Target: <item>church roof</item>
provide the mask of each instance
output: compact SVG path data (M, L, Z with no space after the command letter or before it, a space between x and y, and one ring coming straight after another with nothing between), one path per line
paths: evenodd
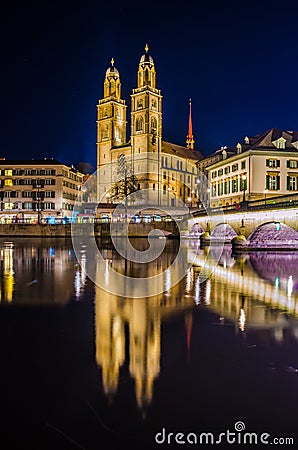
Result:
M204 158L204 156L198 151L194 150L190 150L189 148L175 144L166 141L162 141L162 152L174 155L182 158L189 159L194 161L198 161Z

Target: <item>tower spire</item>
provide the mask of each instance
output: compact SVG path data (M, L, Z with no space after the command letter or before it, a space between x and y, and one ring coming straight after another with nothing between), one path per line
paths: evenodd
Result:
M189 149L194 150L194 139L192 125L192 102L190 97L189 102L189 114L188 129L188 133L186 141L186 145Z

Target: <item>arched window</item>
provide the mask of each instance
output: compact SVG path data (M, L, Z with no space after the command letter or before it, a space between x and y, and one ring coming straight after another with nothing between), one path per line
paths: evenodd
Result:
M163 194L166 194L166 189L167 189L165 184L164 186L163 184Z
M101 133L101 139L104 140L108 139L108 126L104 127L106 128L102 128Z
M104 109L103 117L107 117L108 116L107 111L107 109Z
M115 139L116 141L120 141L120 130L118 126L116 126L115 129Z
M116 111L116 118L120 118L120 113L118 108Z
M137 108L139 109L143 108L143 100L141 99L139 99L137 103Z
M153 190L155 190L155 183L153 183Z
M157 121L155 117L152 117L151 120L151 133L152 131L157 129Z
M156 110L156 100L152 100L151 104L151 108L152 110Z
M140 184L141 183L138 183L137 188L139 191L141 189Z
M143 119L144 118L140 117L138 119L137 117L136 124L136 131L143 131Z
M146 68L144 74L144 85L148 85L149 83L149 70L150 69Z

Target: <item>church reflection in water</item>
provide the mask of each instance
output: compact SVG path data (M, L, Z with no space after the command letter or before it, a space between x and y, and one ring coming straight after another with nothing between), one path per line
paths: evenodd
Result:
M196 357L190 353L192 331L197 316L207 310L215 313L212 324L233 326L236 334L255 332L266 342L282 342L286 335L298 340L298 253L259 252L233 257L231 247L225 246L223 250L215 247L208 250L199 249L196 239L183 243L185 258L194 263L180 282L170 289L170 277L168 271L165 280L165 292L154 297L133 299L116 296L95 285L95 326L96 361L101 370L103 391L109 399L114 397L119 389L122 368L128 365L129 374L134 381L136 402L141 411L146 411L154 397L154 382L159 378L162 347L162 324L168 320L182 319L186 358ZM79 267L73 253L71 240L14 239L10 241L1 239L0 244L0 304L11 304L31 306L62 305L70 301L85 299L88 282L85 270L88 265L88 255L82 247ZM170 266L177 252L177 242L168 240L166 249L158 259L147 264L128 263L109 245L100 244L101 251L106 263L121 273L142 277L147 277L162 272ZM201 283L201 275L215 259L219 261L209 278ZM92 284L92 294L89 298L93 298L94 292ZM97 265L93 262L96 274ZM142 247L142 239L138 245Z
M146 298L129 299L112 294L96 286L95 303L96 343L96 360L102 371L102 381L105 394L110 398L114 396L118 388L120 368L125 362L126 338L128 343L129 372L135 383L135 394L138 407L144 412L151 402L153 397L153 385L160 372L161 342L161 323L173 314L191 310L193 306L193 299L185 294L185 279L175 286L162 294ZM137 273L141 277L146 277L165 270L173 260L173 251L168 251L163 253L159 259L148 264L129 264L129 273ZM117 258L116 252L111 250L105 253L106 259L116 271L124 273L123 258ZM192 324L188 321L186 325L186 336L189 336L189 328Z

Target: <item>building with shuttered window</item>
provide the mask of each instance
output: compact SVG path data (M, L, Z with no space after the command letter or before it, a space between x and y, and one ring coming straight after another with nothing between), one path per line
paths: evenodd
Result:
M253 137L246 136L243 143L238 143L235 148L235 152L232 156L227 157L208 167L208 179L212 186L210 194L210 207L224 206L241 203L244 200L253 200L262 199L295 193L298 189L298 132L292 131L284 131L274 128L263 133Z

